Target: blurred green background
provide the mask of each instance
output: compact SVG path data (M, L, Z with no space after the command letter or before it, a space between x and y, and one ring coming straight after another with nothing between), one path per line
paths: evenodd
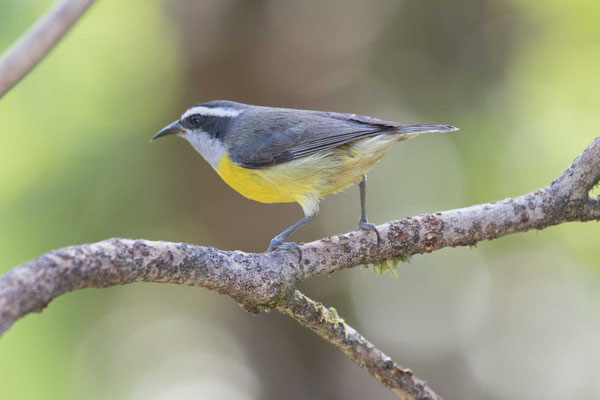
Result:
M298 205L265 205L246 200L224 184L185 141L173 139L150 144L150 137L190 105L212 99L228 99L257 104L351 112L411 123L439 122L460 126L458 135L430 135L397 145L369 175L369 217L375 222L495 200L537 189L555 178L598 133L600 122L600 1L568 1L348 1L143 1L99 1L50 55L0 103L0 273L54 248L117 236L186 242L247 251L263 251L272 237L302 215ZM474 248L446 249L399 266L397 279L351 269L301 285L308 295L338 309L350 324L449 399L548 399L600 398L600 287L598 279L598 225L575 223L483 243ZM137 284L109 289L80 291L57 298L42 314L28 315L0 338L0 399L346 399L390 399L394 396L336 350L299 325L276 313L250 316L230 299L202 289L153 284ZM354 229L359 210L357 189L326 198L317 219L294 237L299 242ZM0 49L6 49L53 2L48 0L1 0L0 5Z

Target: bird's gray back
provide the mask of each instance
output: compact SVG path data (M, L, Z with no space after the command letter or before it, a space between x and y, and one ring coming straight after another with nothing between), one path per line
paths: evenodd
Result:
M227 134L223 139L233 161L238 164L248 168L263 168L306 156L325 149L336 147L348 142L394 130L400 125L396 123L354 114L253 106L247 106L239 117L231 120Z

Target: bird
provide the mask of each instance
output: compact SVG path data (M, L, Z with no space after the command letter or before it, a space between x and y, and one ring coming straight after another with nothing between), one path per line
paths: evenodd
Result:
M263 203L299 203L305 216L272 239L267 250L289 249L297 251L301 261L302 253L298 243L285 241L291 234L310 221L319 213L319 201L326 195L333 194L356 184L359 188L361 212L357 229L372 231L376 235L379 246L380 237L375 225L368 221L366 209L366 174L381 157L397 142L413 138L424 133L457 131L456 127L444 124L404 124L356 114L261 106L246 104L225 100L212 100L189 108L174 122L166 126L153 136L152 140L170 135L180 136L186 139L228 185L245 197Z

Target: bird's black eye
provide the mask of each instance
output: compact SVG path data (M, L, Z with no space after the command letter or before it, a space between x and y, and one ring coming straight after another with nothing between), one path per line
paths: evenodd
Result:
M195 114L189 117L189 121L191 125L196 127L199 126L202 120L201 116L197 114Z

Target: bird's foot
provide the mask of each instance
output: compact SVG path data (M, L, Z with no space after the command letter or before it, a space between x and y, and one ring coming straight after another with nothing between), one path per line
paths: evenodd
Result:
M297 243L293 242L283 242L279 240L275 239L273 239L270 244L268 250L267 248L267 252L269 252L277 250L294 250L298 253L299 259L298 257L298 262L301 262L302 258L302 251L300 247Z
M379 245L381 241L380 235L375 225L365 220L360 219L362 220L359 220L358 228L356 229L361 230L372 231L376 234L377 240L377 245Z

